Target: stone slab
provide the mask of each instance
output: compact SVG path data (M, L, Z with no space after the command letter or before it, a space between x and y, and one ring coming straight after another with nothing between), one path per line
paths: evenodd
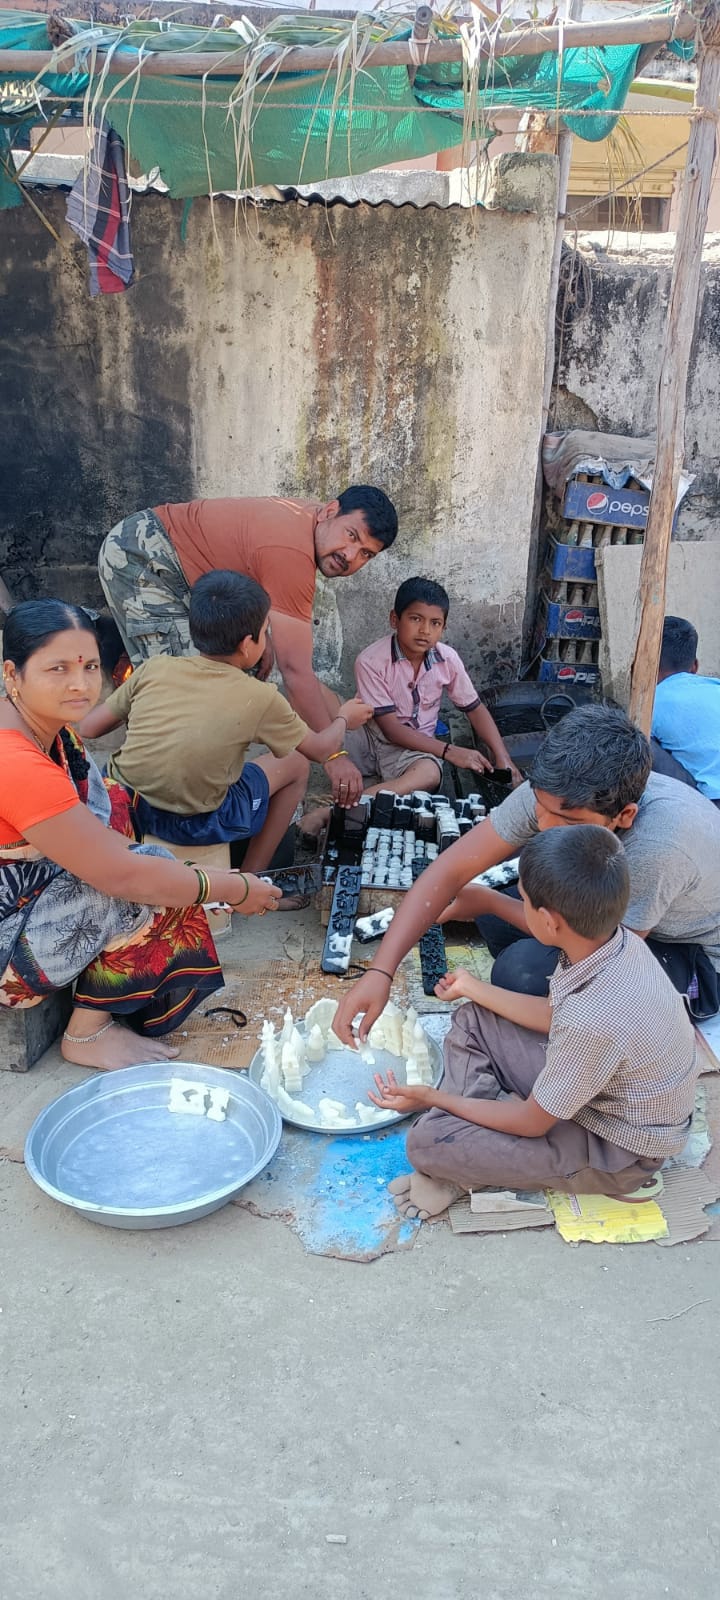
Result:
M597 549L598 593L601 622L600 663L604 693L627 709L629 701L630 673L639 623L638 598L642 546L612 546ZM720 613L720 546L719 542L675 542L670 546L665 613L684 617L691 621L698 631L700 672L720 677L720 631L717 620Z
M38 1005L27 1009L7 1007L0 1008L0 1071L27 1072L61 1034L68 1021L72 1008L72 990L68 988L50 995Z

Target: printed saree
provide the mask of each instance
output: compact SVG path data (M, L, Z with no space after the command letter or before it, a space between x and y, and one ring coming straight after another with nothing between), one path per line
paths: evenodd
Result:
M47 993L75 983L75 1004L125 1017L131 1028L147 1035L161 1035L178 1027L199 1002L223 986L222 973L202 907L157 910L109 897L40 855L22 839L0 853L0 1006L25 1007L38 1004ZM81 800L104 824L135 839L126 791L116 783L105 784L95 764L87 757L77 736L70 734L71 743L88 764L87 776L77 781L71 773L61 738L52 751L74 784ZM130 848L142 854L169 855L159 846L131 844Z

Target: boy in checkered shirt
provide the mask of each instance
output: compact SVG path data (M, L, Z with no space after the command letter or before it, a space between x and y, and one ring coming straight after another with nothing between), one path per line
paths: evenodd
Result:
M621 926L630 891L625 853L615 834L603 827L583 825L540 832L524 848L520 857L520 889L531 936L561 951L548 998L521 994L478 981L461 969L442 979L436 991L442 999L471 1001L456 1011L445 1046L445 1073L442 1089L406 1088L378 1080L377 1104L387 1109L427 1111L409 1131L406 1153L416 1171L391 1185L399 1209L407 1216L435 1216L464 1191L484 1187L522 1189L552 1188L573 1193L601 1193L632 1200L652 1198L663 1186L658 1172L666 1159L681 1152L688 1135L698 1069L695 1037L683 1000L641 938Z

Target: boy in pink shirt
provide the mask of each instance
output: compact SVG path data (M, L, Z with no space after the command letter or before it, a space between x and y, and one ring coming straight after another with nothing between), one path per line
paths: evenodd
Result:
M413 577L400 584L390 616L391 632L363 651L355 661L355 675L359 693L375 712L372 720L346 737L350 756L368 781L364 792L371 794L381 787L402 795L418 789L431 792L441 786L443 762L480 773L496 767L514 768L496 724L481 700L457 651L441 642L449 609L449 596L440 584L422 577ZM460 747L435 732L444 694L465 713L476 736L489 751L491 760L474 748Z

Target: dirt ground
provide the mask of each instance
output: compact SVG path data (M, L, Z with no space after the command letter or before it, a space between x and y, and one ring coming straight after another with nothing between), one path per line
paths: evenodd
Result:
M188 1228L129 1234L86 1223L36 1191L21 1164L0 1162L0 1347L2 1351L0 1564L3 1596L32 1600L318 1600L637 1600L638 1594L716 1600L720 1539L717 1486L717 1246L569 1247L551 1232L454 1237L446 1224L423 1228L413 1249L362 1266L308 1255L287 1227L232 1206ZM47 1066L22 1077L0 1073L0 1117L16 1116ZM242 925L222 958L241 968L251 931ZM264 922L269 951L279 948L292 919L276 917Z

